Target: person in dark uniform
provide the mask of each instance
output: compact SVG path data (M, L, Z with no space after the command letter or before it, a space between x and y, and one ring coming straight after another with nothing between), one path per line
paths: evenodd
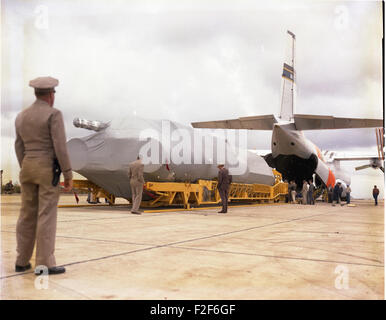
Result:
M219 170L218 177L218 187L217 185L222 202L222 210L218 212L220 213L227 213L228 196L230 184L232 183L232 177L229 173L228 169L225 168L223 164L219 164L221 165L218 165Z
M11 180L5 185L4 190L6 194L12 194L14 191L14 186L12 182L12 180Z
M328 194L328 203L332 203L333 199L333 189L331 185L330 185L327 190Z
M335 206L335 201L337 205L338 203L342 205L341 202L341 195L342 193L341 182L337 182L333 190L333 198L332 205Z
M307 198L308 198L307 200L308 204L313 205L315 205L314 195L313 195L315 188L315 187L312 180L309 180L309 188L307 194Z
M375 206L379 205L378 204L378 201L377 201L379 193L379 190L376 185L374 185L373 192L373 197L375 201Z

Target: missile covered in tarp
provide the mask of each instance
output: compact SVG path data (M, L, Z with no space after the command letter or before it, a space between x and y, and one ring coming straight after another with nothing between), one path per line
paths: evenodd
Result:
M68 148L73 170L117 197L129 199L131 195L128 174L129 163L135 160L139 154L144 165L144 177L146 181L153 181L194 182L199 179L211 180L217 177L218 173L217 164L225 164L233 178L233 182L246 183L255 183L273 185L275 180L272 171L263 158L247 150L246 131L242 130L210 130L196 129L166 120L154 120L132 117L112 120L108 123L78 119L74 120L76 126L94 131L91 135L80 138L74 138L68 141Z

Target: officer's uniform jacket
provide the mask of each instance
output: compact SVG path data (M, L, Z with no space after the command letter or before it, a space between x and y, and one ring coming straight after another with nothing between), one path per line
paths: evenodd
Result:
M229 175L229 173L228 169L224 168L223 167L220 171L219 169L218 178L218 189L228 189L230 184L232 181L232 176Z
M130 162L129 168L128 175L130 179L141 183L145 183L143 175L144 169L144 164L142 164L141 160L137 160L131 163Z
M51 106L43 100L37 99L31 106L19 113L15 121L16 131L16 137L15 148L17 157L20 167L22 167L23 158L40 158L44 159L57 157L59 163L65 179L72 179L72 172L66 144L66 138L63 117L61 111Z

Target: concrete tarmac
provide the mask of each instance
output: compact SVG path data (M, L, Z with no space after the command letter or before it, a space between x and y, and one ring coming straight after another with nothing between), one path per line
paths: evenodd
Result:
M338 206L322 203L310 206L284 204L229 208L228 214L219 214L217 208L190 211L158 212L146 212L141 215L130 214L127 207L113 207L59 208L56 244L56 259L58 264L66 267L67 273L44 278L35 276L32 270L22 273L15 273L14 268L16 253L16 224L20 206L20 195L3 195L1 201L1 250L0 299L243 299L384 299L384 209L383 200L376 208L372 201L353 200L355 207ZM60 204L74 203L74 196L61 196ZM81 195L81 203L85 203L85 197ZM35 266L34 256L30 262Z

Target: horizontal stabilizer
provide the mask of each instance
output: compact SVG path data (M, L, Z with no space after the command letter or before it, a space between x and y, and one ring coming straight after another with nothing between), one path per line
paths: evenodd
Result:
M335 157L334 160L337 161L360 161L371 160L375 160L378 158L374 156L372 157Z
M295 125L297 130L308 130L331 129L359 128L383 127L383 119L372 119L350 118L340 118L331 116L317 115L309 115L295 114L294 117Z
M260 116L242 117L237 119L223 120L216 121L198 122L191 123L193 128L203 128L224 129L239 129L262 130L273 130L273 124L278 122L277 121L274 115L263 115L265 116Z

